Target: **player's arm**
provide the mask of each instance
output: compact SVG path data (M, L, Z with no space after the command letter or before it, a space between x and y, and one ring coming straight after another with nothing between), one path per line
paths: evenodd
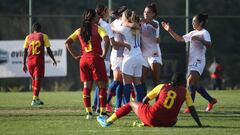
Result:
M158 95L159 97L159 94L164 84L161 84L157 86L144 97L143 102L144 103L146 104L151 100L157 97Z
M188 107L191 115L195 121L198 125L200 127L202 127L202 125L198 115L193 104L193 103L190 93L186 90L187 91L185 100Z
M196 40L199 41L208 48L212 47L211 46L211 41L207 41L202 38L201 38L197 36L193 36L192 39L192 40Z
M25 39L24 44L24 50L23 63L22 68L25 73L27 72L26 59L27 59L28 51L28 35Z
M76 39L77 41L78 36L77 38L77 34L81 33L80 32L80 29L77 30L72 34L69 36L65 42L65 45L67 49L74 59L78 60L80 57L80 56L77 51L73 48L72 44Z
M57 63L54 57L50 48L51 45L50 44L48 36L45 34L43 34L44 45L47 49L47 52L50 57L53 61L53 66L57 66Z
M169 32L170 35L178 42L185 42L184 38L173 31L170 26L169 23L167 23L163 21L164 22L161 22L163 28L168 32Z
M131 50L131 46L129 44L121 42L115 41L114 38L110 38L110 42L113 47L116 48L121 47L125 47L130 51Z
M51 48L49 46L47 49L47 52L50 57L53 61L53 65L56 66L57 66L57 63L52 52Z
M98 32L102 39L103 39L104 43L105 43L103 48L102 49L102 55L99 57L105 58L108 51L110 45L110 41L109 36L108 36L106 31L104 30L105 29L99 26L98 27Z

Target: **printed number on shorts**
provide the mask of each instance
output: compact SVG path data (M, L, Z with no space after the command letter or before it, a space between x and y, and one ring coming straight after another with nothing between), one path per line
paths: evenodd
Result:
M169 90L167 94L167 97L166 97L164 102L163 105L166 109L168 109L172 108L173 105L176 97L176 92L172 90Z
M40 54L40 50L37 49L41 46L41 42L39 41L32 41L30 44L30 45L32 49L32 55L35 55Z
M91 52L92 50L92 45L90 39L87 45L88 46L85 46L84 50L85 48L85 52Z

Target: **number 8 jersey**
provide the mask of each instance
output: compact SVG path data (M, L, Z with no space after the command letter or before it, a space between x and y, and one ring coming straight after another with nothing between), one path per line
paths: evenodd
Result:
M158 97L158 99L155 104L151 107L150 112L154 113L153 114L155 119L162 121L162 123L171 122L169 123L173 122L174 123L177 119L179 112L184 101L186 101L186 103L188 107L193 105L193 103L189 92L182 86L177 86L175 87L171 85L173 84L161 84L157 86L152 90L152 91L147 94L147 97L150 99L154 99L152 98Z

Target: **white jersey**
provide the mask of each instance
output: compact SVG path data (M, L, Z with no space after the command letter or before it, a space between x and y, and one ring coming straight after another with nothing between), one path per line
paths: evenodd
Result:
M106 21L101 18L100 17L99 24L100 26L104 28L105 32L106 31L109 38L109 39L113 38L113 34L110 24L106 22ZM110 61L110 55L111 51L110 47L109 47L105 60ZM105 43L104 42L103 40L101 43L101 47L103 48Z
M147 24L145 23L141 25L141 34L142 48L141 46L142 50L142 53L144 57L159 56L161 56L161 51L159 45L156 41L156 38L160 37L159 36L159 22L155 20L152 20L158 24L158 28L153 27L151 24Z
M197 62L195 61L200 61L198 60L205 62L206 60L205 56L206 50L206 46L203 45L202 42L194 40L191 40L193 36L196 36L201 38L205 40L206 41L211 42L210 34L209 33L206 29L203 29L199 31L197 30L192 31L185 35L183 37L185 41L186 42L190 42L190 50L189 54L188 65L192 65L193 64Z
M131 28L127 27L122 27L120 31L119 32L124 35L124 42L130 45L131 46L131 50L130 51L126 48L124 48L124 50L123 54L124 58L137 56L138 55L142 55L142 53L140 47L140 34L139 32L135 33L133 33L133 30Z
M121 33L117 32L118 29L121 29L122 26L121 25L122 21L121 23L121 20L117 19L115 19L112 23L113 26L116 31L115 31L113 32L114 40L119 42L123 42L123 39L124 37ZM111 55L111 59L117 57L123 57L123 52L124 48L122 47L118 47L118 49L116 49L112 48Z

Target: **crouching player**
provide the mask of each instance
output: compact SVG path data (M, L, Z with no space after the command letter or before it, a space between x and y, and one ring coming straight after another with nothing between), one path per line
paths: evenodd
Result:
M113 122L129 113L130 113L132 109L138 117L145 126L156 127L170 127L175 125L177 121L177 117L179 113L181 107L184 101L186 101L186 103L190 110L190 112L192 116L200 128L202 125L195 109L193 105L193 102L189 93L186 89L185 86L186 82L185 75L180 73L178 73L173 76L172 81L171 83L167 84L161 84L155 87L152 91L148 93L146 97L144 98L143 103L137 102L131 102L120 108L108 118L99 116L98 115L97 119L101 126L104 127L110 126ZM159 97L157 101L152 105L148 104L148 101L156 98L157 96Z

